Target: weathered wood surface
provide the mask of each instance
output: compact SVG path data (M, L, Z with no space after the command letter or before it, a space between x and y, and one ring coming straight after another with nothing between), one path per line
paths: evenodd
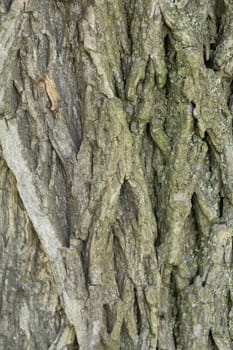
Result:
M231 350L233 346L232 236L233 232L233 138L232 134L233 68L233 2L229 0L75 0L1 0L0 5L0 302L0 350L76 350L215 350Z

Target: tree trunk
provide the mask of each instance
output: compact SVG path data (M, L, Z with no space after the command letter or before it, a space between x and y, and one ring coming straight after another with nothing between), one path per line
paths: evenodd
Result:
M231 350L233 346L233 321L232 246L233 224L233 137L232 133L233 69L233 4L232 0L20 0L0 0L0 172L0 267L1 285L0 350L76 350Z

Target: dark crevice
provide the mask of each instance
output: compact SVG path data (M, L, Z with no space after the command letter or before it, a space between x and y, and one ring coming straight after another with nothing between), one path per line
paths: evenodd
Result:
M125 12L126 23L126 27L127 35L129 43L128 48L129 46L129 55L132 56L133 52L133 38L131 32L131 24L133 16L133 12L131 8L130 10L130 6L124 6Z
M131 185L126 181L125 180L121 187L120 194L120 204L123 211L124 212L126 213L126 221L127 219L130 223L132 221L131 219L135 220L136 219L137 224L138 222L138 204L132 189Z
M167 34L164 39L164 47L166 55L166 57L167 57L170 47L170 39L168 34Z
M153 70L153 65L152 61L149 57L146 63L145 69L145 73L143 78L138 81L136 89L137 95L138 96L140 101L141 101L145 98L144 95L145 87L149 76L152 74ZM136 106L136 108L137 110L139 106Z
M119 83L115 77L113 75L113 84L115 92L115 96L118 98L122 99L123 98L121 90L119 86Z
M56 159L55 158L56 165L59 169L59 173L62 174L63 183L65 188L66 198L66 202L67 206L65 214L66 219L67 223L67 231L63 233L62 241L63 247L69 248L70 246L70 238L71 234L70 230L71 226L69 211L70 212L69 204L71 196L70 194L70 190L69 175L67 172L66 165L65 165L63 160L60 156L52 139L48 132L49 145L50 143L51 148L51 152L54 152ZM48 181L50 182L51 172L51 165L50 167L50 173Z
M230 85L230 89L229 89L230 91L227 103L229 109L231 112L233 105L233 79ZM232 131L233 129L233 125L232 126ZM231 122L233 123L233 121Z
M77 20L77 24L76 24L74 32L74 36L72 38L72 42L71 40L70 44L75 52L77 48L79 48L81 43L83 44L81 32L79 24L81 23L81 19L79 15L79 19Z
M88 259L87 248L87 242L85 241L83 241L83 249L81 250L80 257L82 265L84 279L85 279L86 290L88 290L88 286L90 283L88 269L89 264Z
M9 12L11 8L11 6L13 2L13 0L3 0L4 5L7 12Z
M171 83L169 78L169 74L168 73L167 80L165 86L165 94L166 98L168 98L171 92Z
M204 54L204 63L206 67L207 68L211 69L216 70L215 64L214 61L214 56L213 52L216 50L213 51L213 49L211 49L211 44L210 47L210 54L208 58L207 58L205 53L206 51L205 49L203 50ZM216 49L216 46L215 47Z
M71 216L73 205L73 198L71 192L71 184L66 180L68 179L64 178L65 187L66 191L66 207L67 205L66 214L66 218L67 224L69 231L69 235L67 244L69 248L70 246L71 236L75 236L75 234L72 230L72 225L73 227L72 220L72 214Z
M199 270L196 275L190 278L189 282L189 286L192 286L195 282L196 278L199 274Z
M43 39L42 43L43 45L42 49L44 53L45 61L45 65L47 71L49 65L50 59L50 43L49 38L47 34L43 34Z
M173 67L176 60L176 51L173 45L172 44L169 33L165 36L164 40L165 58L166 62L166 66L168 70L167 80L165 86L165 93L166 97L168 97L171 91L171 83L169 77L169 71L173 70L171 68Z
M141 314L138 302L137 293L137 291L135 287L134 289L134 312L136 320L137 332L138 336L140 334L141 330Z
M113 326L113 314L111 310L109 305L108 304L104 304L103 307L105 316L106 324L107 333L110 334L112 332Z
M162 242L162 236L161 225L159 224L160 222L158 216L158 214L156 208L154 210L154 215L156 220L157 228L157 236L154 244L155 248L155 252L157 256L158 254L158 253L157 249L160 245ZM158 260L158 255L157 258Z
M214 15L208 16L209 28L213 27L213 25L215 29L212 33L210 41L208 57L204 54L204 62L206 67L215 71L219 71L219 68L215 61L215 54L219 43L220 43L223 30L224 22L225 22L224 18L225 10L226 12L226 7L224 1L225 0L216 0L215 3ZM204 49L204 52L208 51Z
M178 345L177 339L175 327L176 327L178 323L178 318L175 323L175 325L173 329L173 337L175 348L176 350Z
M224 209L224 197L220 197L219 206L219 218L222 218L223 217Z
M171 283L170 288L171 292L170 290L172 300L171 305L171 314L172 318L174 321L174 326L172 330L173 341L175 346L175 348L176 350L178 345L179 325L180 316L179 311L179 301L178 303L179 297L179 292L177 288L176 281L176 276L177 270L175 267L171 273L171 277L170 282Z
M191 215L193 219L193 223L195 231L197 234L196 238L197 240L195 245L195 247L198 242L198 247L199 249L200 245L201 238L199 234L199 226L196 214L197 209L198 204L198 199L197 201L196 193L193 193L191 200L191 205L192 203L191 210Z
M12 100L14 108L14 113L16 113L19 106L21 102L21 96L20 92L19 92L17 87L14 81L13 82L13 86L12 84L13 90L14 99L13 97Z
M180 318L179 309L179 305L178 301L179 297L178 292L176 286L175 278L175 274L173 271L171 280L173 287L172 286L173 292L173 304L172 315L174 319L174 326L172 332L175 348L176 350L178 345L178 341L179 327L179 322Z
M206 286L209 273L208 271L204 276L204 278L201 285L202 285L203 288L205 288L205 286Z
M150 123L147 123L146 126L145 130L145 134L147 138L151 139L151 138Z
M214 340L214 338L211 330L210 328L208 339L209 344L209 348L212 348L212 350L219 350L219 349L216 344Z
M73 344L72 350L80 350L80 349L76 336Z
M144 84L143 88L146 84L146 82L154 71L154 67L153 62L150 56L149 57L146 64L145 69L145 75Z
M155 198L154 215L156 219L157 229L157 235L155 243L155 247L158 254L158 249L160 245L164 242L165 237L163 228L164 228L164 217L163 219L164 213L164 198L162 202L161 201L161 194L163 197L163 188L161 182L161 180L156 170L154 173L154 188Z
M113 243L114 255L114 265L115 275L115 279L118 289L119 295L122 296L124 283L125 276L125 272L126 264L124 254L119 242L118 238L114 235Z
M122 80L123 83L124 93L126 89L127 78L129 74L130 70L130 66L129 66L127 58L122 54L120 56L120 64Z
M231 260L230 265L232 269L233 263L233 254L231 254ZM233 238L231 238L231 244L233 248ZM232 300L232 308L233 306L233 296L231 300Z
M228 290L227 301L227 305L228 315L229 317L230 315L230 314L232 311L233 304L232 301L231 294L230 290ZM228 326L230 326L229 321L230 318L228 317Z
M215 70L215 71L218 70L218 69L215 64L214 60L218 42L216 38L212 37L210 44L206 44L209 45L206 47L205 45L203 48L203 56L205 65L207 68Z
M17 57L18 70L19 78L22 84L22 87L25 91L24 72L22 61L21 53L20 49L17 50L16 59Z
M210 43L210 50L215 51L217 47L216 41L215 43L214 41Z
M168 32L164 39L164 44L165 54L167 66L172 65L173 65L176 60L176 51L172 43L170 36L170 32Z
M209 133L205 132L203 140L206 143L208 147L207 155L208 159L208 163L210 175L211 174L213 173L213 165L215 162L214 147L212 143L211 139L208 134Z
M232 308L233 305L231 296L231 292L232 291L228 290L227 299L228 311L230 312Z
M191 103L191 107L193 119L193 126L194 134L199 137L200 137L198 122L198 120L195 116L195 113L196 105L192 100Z
M216 6L215 5L216 20L217 32L219 35L222 29L223 21L223 17L225 13L226 9L225 2L224 0L218 0L215 2Z
M191 199L192 206L191 209L191 215L193 219L194 231L195 229L196 234L194 248L192 253L193 257L197 259L198 264L197 265L197 269L194 273L190 280L189 285L192 285L195 281L196 277L199 276L201 277L203 274L203 268L202 263L200 259L202 255L203 236L201 227L198 221L198 216L203 215L200 207L198 201L196 194L194 193Z

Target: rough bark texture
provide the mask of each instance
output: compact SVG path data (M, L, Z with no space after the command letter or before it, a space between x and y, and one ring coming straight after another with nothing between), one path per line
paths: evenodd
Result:
M233 346L233 290L232 279L233 185L232 85L233 77L233 4L232 0L29 0L1 0L0 5L0 274L0 350L76 350L231 350Z

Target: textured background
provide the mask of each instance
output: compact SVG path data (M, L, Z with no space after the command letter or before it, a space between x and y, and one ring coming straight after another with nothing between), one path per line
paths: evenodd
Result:
M233 2L229 0L98 0L94 1L18 0L0 0L0 289L0 350L176 350L231 350L233 346L232 271L233 200L233 147L232 124L233 39Z

